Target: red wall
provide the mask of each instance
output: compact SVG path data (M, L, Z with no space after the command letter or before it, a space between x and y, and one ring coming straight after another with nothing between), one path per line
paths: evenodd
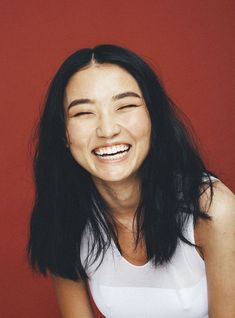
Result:
M105 42L126 46L138 52L155 66L159 72L170 94L190 118L197 132L201 149L208 164L231 189L235 190L234 157L232 147L235 125L234 106L235 88L234 58L235 2L226 0L207 0L123 1L94 0L86 1L77 0L61 1L57 0L37 1L30 0L18 1L10 1L2 0L0 8L1 70L1 139L1 198L0 202L1 234L0 246L1 250L0 263L1 269L0 292L0 317L9 318L49 318L58 317L54 295L49 281L32 275L26 262L24 251L27 238L27 226L33 198L33 187L31 177L31 163L28 151L29 137L39 111L48 82L59 65L67 55L79 48Z

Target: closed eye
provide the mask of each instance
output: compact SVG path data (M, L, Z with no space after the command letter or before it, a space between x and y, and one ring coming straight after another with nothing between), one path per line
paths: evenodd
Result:
M94 114L91 112L80 112L75 114L71 117L77 117L85 115Z
M132 104L128 104L130 105L126 105L118 108L118 110L120 110L130 108L138 107L138 105Z

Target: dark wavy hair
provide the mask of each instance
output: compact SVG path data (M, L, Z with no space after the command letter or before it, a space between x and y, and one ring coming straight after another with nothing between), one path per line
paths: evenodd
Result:
M130 50L114 45L105 44L79 50L66 59L57 72L50 85L37 131L37 141L34 160L34 169L36 190L35 199L30 225L30 232L27 250L29 261L33 269L46 276L50 272L56 275L74 280L85 279L89 278L80 258L80 246L85 228L89 225L94 240L91 252L95 253L94 261L100 256L104 257L105 252L113 239L121 253L116 233L115 224L102 197L97 190L89 174L75 161L66 145L66 128L64 108L64 93L67 84L72 75L94 61L99 64L110 63L117 65L125 69L135 78L141 90L150 115L152 128L151 135L150 150L139 171L141 183L141 194L139 204L135 214L137 224L136 247L141 236L145 238L148 259L152 261L155 266L168 262L174 254L179 239L193 246L183 235L188 218L192 215L195 222L200 218L210 218L199 207L199 198L206 188L210 187L210 204L213 196L213 190L210 175L217 176L206 169L193 136L192 129L187 118L167 95L159 79L149 65L141 58Z

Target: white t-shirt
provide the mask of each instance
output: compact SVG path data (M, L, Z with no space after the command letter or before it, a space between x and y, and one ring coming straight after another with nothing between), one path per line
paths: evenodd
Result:
M169 263L165 265L154 267L150 261L141 266L134 265L129 262L121 255L113 241L106 253L100 267L95 271L96 266L99 264L99 260L89 267L87 272L90 278L88 282L93 298L100 312L107 318L208 318L208 308L207 285L204 262L194 247L190 246L179 240L176 251ZM193 217L190 216L184 235L191 243L195 243L194 234ZM87 230L84 235L81 247L81 258L83 262L87 255L89 240L89 233ZM214 181L218 179L212 178Z

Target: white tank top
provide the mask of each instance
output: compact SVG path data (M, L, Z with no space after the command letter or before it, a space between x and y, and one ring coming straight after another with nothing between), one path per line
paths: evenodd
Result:
M113 241L105 254L104 258L99 268L95 271L96 266L99 264L99 260L89 267L87 273L90 278L88 282L93 298L100 312L107 318L208 318L208 308L207 285L205 270L205 264L195 248L186 244L179 240L176 251L169 263L155 268L150 261L141 266L134 265L129 262L122 256ZM194 232L193 217L190 215L184 235L190 242L195 243ZM81 247L81 257L83 263L89 247L89 236L87 230L83 238ZM214 181L218 179L212 178Z

